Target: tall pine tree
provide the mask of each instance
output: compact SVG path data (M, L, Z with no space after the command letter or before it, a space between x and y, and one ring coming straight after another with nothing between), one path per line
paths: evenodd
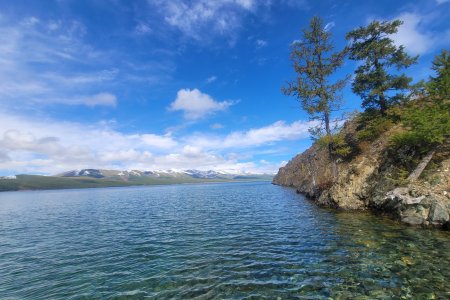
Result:
M321 126L314 128L310 128L310 132L317 138L327 147L330 160L332 163L332 179L337 178L338 172L336 160L336 154L341 151L343 140L336 139L332 134L331 123L331 113L340 107L342 97L339 93L345 85L349 77L332 82L330 78L343 63L346 54L345 50L338 52L333 52L334 46L331 40L331 33L326 30L322 20L318 17L313 17L310 22L309 28L303 29L303 36L301 41L293 44L290 58L297 76L296 80L289 82L286 87L282 87L282 90L285 95L292 95L297 97L303 109L314 119L319 119L321 122Z
M323 128L326 135L331 135L330 117L332 111L338 109L341 103L341 97L338 93L346 84L347 78L331 83L329 78L343 63L345 55L345 51L332 53L334 47L331 41L331 33L325 29L323 22L320 17L312 17L308 28L302 30L303 34L302 40L293 44L290 58L297 76L296 80L287 83L287 86L282 87L282 92L286 95L297 97L303 109L315 119L320 119L323 123Z
M397 47L389 36L396 33L403 22L399 20L390 22L386 21L381 22L377 21L372 22L366 27L360 27L350 32L346 35L346 39L350 41L349 52L350 59L364 62L356 69L356 75L352 87L353 92L361 97L363 101L361 105L365 108L373 108L378 109L384 114L388 107L394 103L401 101L405 97L402 92L406 90L410 87L411 78L403 74L396 74L391 71L394 66L397 70L408 67L417 61L417 57L411 57L406 54L403 46Z

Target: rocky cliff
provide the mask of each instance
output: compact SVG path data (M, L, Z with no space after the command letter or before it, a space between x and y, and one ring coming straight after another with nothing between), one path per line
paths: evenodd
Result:
M389 146L390 138L398 128L394 126L370 142L359 142L356 133L357 123L353 121L346 123L342 131L347 142L352 145L354 152L346 159L337 160L337 174L331 170L332 165L326 148L321 147L316 143L309 149L293 158L286 166L281 168L273 180L274 184L293 187L315 201L318 205L347 210L371 210L379 213L388 214L407 224L426 227L436 227L449 228L450 198L450 142L436 149L432 160L418 180L411 181L405 180L405 170L398 167L398 159L403 153L393 153ZM412 172L416 166L411 165L408 172ZM405 149L396 149L401 152ZM420 161L420 156L415 162Z

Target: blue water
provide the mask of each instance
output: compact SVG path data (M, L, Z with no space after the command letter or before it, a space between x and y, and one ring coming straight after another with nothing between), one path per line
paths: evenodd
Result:
M145 299L191 299L273 299L356 298L366 299L383 298L450 298L450 235L446 232L408 228L389 220L368 214L342 213L318 208L293 190L265 183L222 183L207 184L0 193L0 298L23 299Z

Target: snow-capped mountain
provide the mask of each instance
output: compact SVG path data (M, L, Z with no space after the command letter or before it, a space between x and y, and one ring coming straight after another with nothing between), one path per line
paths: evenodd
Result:
M101 170L95 169L83 169L81 170L73 170L59 174L56 176L65 177L79 177L83 176L97 178L101 178L106 177L102 174Z
M180 171L176 170L155 170L151 171L129 170L114 170L92 169L83 169L79 170L73 170L56 175L59 177L83 177L102 178L130 180L148 177L159 178L182 178L205 179L241 179L261 177L264 176L269 178L273 175L270 174L234 173L227 171L216 171L210 170L206 171L198 170L192 170L194 169Z

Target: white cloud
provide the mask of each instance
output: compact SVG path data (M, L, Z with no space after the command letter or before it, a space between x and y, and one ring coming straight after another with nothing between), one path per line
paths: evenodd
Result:
M216 81L217 80L217 76L211 76L207 78L206 82L208 83L212 83Z
M433 31L429 29L440 15L435 13L424 14L409 12L404 12L393 19L398 19L404 22L399 28L398 32L391 36L397 46L401 45L405 46L406 51L414 55L422 55L436 50L442 48L447 48L450 44L450 29L438 31Z
M37 104L41 103L47 105L50 104L54 104L77 105L82 105L90 107L102 106L111 107L117 107L117 97L113 94L105 92L92 95L80 96L69 98L60 97L40 99L38 98L33 101Z
M138 35L146 35L152 33L152 31L151 27L147 24L143 22L140 22L136 25L135 29L135 33Z
M394 42L398 46L403 45L407 51L413 54L421 54L425 53L429 51L435 47L435 37L430 33L426 32L422 30L423 26L424 16L418 14L412 13L403 13L394 19L398 19L403 20L404 24L400 26L398 31L393 37Z
M436 1L438 4L439 5L450 1L450 0L436 0Z
M287 125L284 121L278 121L270 125L264 127L251 129L247 131L237 132L233 132L224 137L201 135L195 135L188 138L187 143L197 145L206 149L216 149L237 148L256 147L264 144L268 144L285 140L293 140L310 137L309 136L308 128L317 124L314 122L297 121Z
M324 28L325 31L329 31L331 28L335 27L335 22L330 22L326 24Z
M153 154L148 151L138 151L134 149L125 149L122 150L111 152L100 153L99 158L100 162L110 162L117 163L121 165L125 164L135 164L137 163L142 164L153 163ZM126 168L129 169L131 168Z
M264 40L259 39L255 41L257 48L261 48L267 46L268 42Z
M202 0L189 1L183 0L175 0L173 1L155 1L154 3L163 15L166 23L180 30L183 34L197 40L204 40L206 36L202 33L206 31L215 35L228 36L233 35L240 26L241 28L242 15L253 11L259 3L253 0L214 0L216 1Z
M174 71L174 65L168 61L169 54L151 53L155 58L155 62L149 61L136 63L133 57L119 49L99 50L84 41L87 29L81 22L70 20L49 20L32 17L22 19L10 17L0 18L0 88L1 106L16 109L19 100L23 108L40 109L47 104L86 105L95 106L102 105L115 106L117 101L112 94L102 93L128 81L137 81L141 84L159 84L170 80L169 74ZM140 27L141 33L146 30L143 22Z
M163 136L152 134L141 134L140 139L147 145L155 147L160 148L168 149L177 146L177 142L173 140L170 136Z
M34 17L25 18L21 23L25 26L33 26L41 21L37 18L33 16Z
M295 44L300 44L303 42L301 40L297 39L295 40L293 40L290 45L291 47L297 45Z
M223 111L233 104L231 101L227 101L219 102L214 100L210 95L203 93L197 89L189 90L191 89L182 89L178 91L176 99L170 104L169 110L174 111L180 110L184 112L185 118L189 120L196 120L204 117L218 111Z
M248 10L249 10L253 9L256 4L256 1L254 0L235 0L236 4Z
M57 121L49 119L34 119L0 111L0 172L16 173L38 173L53 174L73 169L88 168L153 170L172 169L228 170L235 172L275 172L279 164L265 161L252 161L252 155L242 154L242 150L268 145L287 140L301 139L308 136L307 129L309 123L300 121L289 124L280 121L264 127L251 129L247 131L233 132L225 136L191 136L175 138L169 135L159 135L151 132L126 134L113 129L114 122L105 122L94 124L85 124ZM263 147L257 151L267 151Z
M76 85L96 84L115 80L119 72L117 69L107 69L101 71L89 73L88 72L80 74L72 74L70 75L51 72L44 73L41 77L52 82L54 84L71 86Z
M76 21L45 21L32 17L21 20L0 20L0 93L4 105L8 102L14 104L19 98L22 104L34 103L45 104L48 97L50 103L55 103L54 98L65 98L74 97L79 98L74 91L79 91L83 85L114 79L117 74L117 70L104 70L99 72L81 73L74 75L62 71L65 65L81 62L85 64L95 60L97 65L101 63L98 53L81 41L86 31L84 25ZM61 103L65 101L55 101Z
M0 164L0 169L11 169L17 172L34 172L55 173L71 169L93 167L114 168L125 169L132 166L147 168L143 163L154 164L153 155L159 153L163 149L176 147L177 143L168 136L160 136L154 133L136 134L124 134L114 130L106 124L98 124L86 125L75 123L50 120L33 119L0 112L0 150L11 159Z

